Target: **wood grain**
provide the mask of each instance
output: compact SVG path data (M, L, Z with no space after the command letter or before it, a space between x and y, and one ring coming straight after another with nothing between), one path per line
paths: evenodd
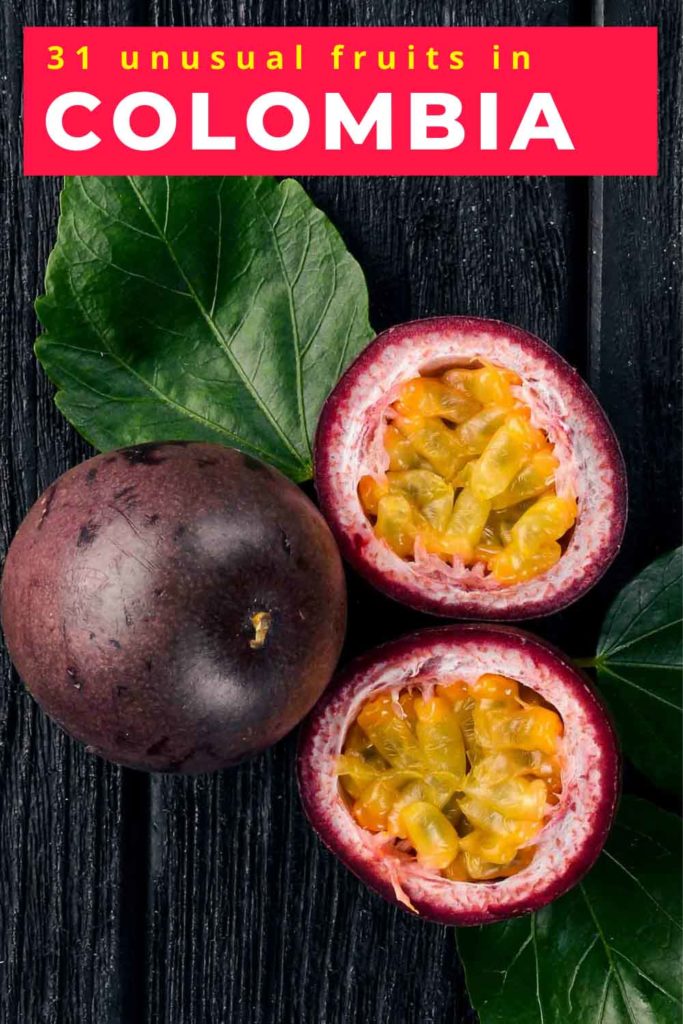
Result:
M3 647L1 667L3 683L0 694L0 1020L19 1024L133 1021L127 1014L128 990L122 982L128 976L129 926L122 912L124 887L138 885L127 873L129 843L123 810L131 804L130 785L119 769L94 759L40 714L11 670ZM59 186L57 180L21 178L21 32L22 24L82 22L88 14L100 23L109 20L109 4L56 3L3 4L0 56L2 162L0 244L0 540L3 554L18 524L32 502L55 477L90 453L53 406L52 389L37 368L31 347L37 330L32 301L42 289L43 270L55 236ZM124 5L112 15L125 17Z
M258 1024L307 1021L340 1024L355 1021L447 1024L471 1019L452 931L412 919L369 893L311 835L301 814L294 779L295 740L291 739L256 762L210 780L154 779L152 784L153 842L150 1019L156 1024L213 1021ZM564 179L426 178L311 178L303 182L338 227L368 276L372 322L378 329L411 318L439 313L466 312L512 320L547 338L570 359L582 359L586 342L585 303L577 309L576 297L585 295L587 182ZM186 24L243 23L319 24L412 23L402 3L250 5L222 3L164 4L155 6L160 21ZM427 623L427 618L400 608L353 580L348 655ZM541 23L570 17L567 3L496 3L485 5L488 23ZM453 15L453 4L422 5L414 22L444 24ZM481 3L458 3L457 23L481 23Z
M0 250L0 541L4 551L23 514L45 484L87 453L52 405L50 387L37 370L31 349L36 326L32 310L57 220L57 182L20 178L20 32L22 24L497 24L660 23L662 68L662 172L659 179L500 179L430 178L306 179L305 185L334 221L367 273L376 328L417 316L453 312L498 316L518 323L548 339L587 375L619 431L629 465L633 509L624 552L602 584L575 608L532 627L576 654L589 654L607 604L622 581L678 538L680 499L680 151L680 1L520 0L425 2L410 9L396 0L277 0L14 0L2 7L3 42L0 58L2 156ZM452 931L415 920L375 898L323 849L303 819L294 782L295 736L241 768L197 780L144 777L94 761L43 717L26 697L3 653L0 729L0 1020L21 1024L347 1024L442 1024L472 1021ZM383 599L357 580L350 578L351 618L346 657L429 621Z
M604 24L621 25L658 24L660 73L660 174L653 178L616 177L595 182L592 214L592 276L594 284L588 375L592 387L600 397L620 439L628 467L631 494L630 523L624 553L613 579L621 581L679 542L681 498L681 425L680 406L681 350L681 227L683 220L681 161L683 68L678 44L683 32L682 6L677 3L605 0Z

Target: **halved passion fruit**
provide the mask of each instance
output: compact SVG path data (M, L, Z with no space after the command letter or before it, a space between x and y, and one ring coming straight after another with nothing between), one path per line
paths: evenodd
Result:
M462 625L424 631L389 644L357 660L318 703L303 729L298 764L300 790L306 813L322 840L357 876L382 895L431 920L458 925L481 924L538 909L572 887L593 864L607 836L618 796L619 760L614 733L604 708L587 680L559 652L526 633L504 626Z
M418 609L449 616L512 619L548 614L574 601L600 578L620 547L626 520L626 475L617 441L597 401L577 373L545 343L517 327L484 319L446 317L403 324L379 335L342 377L323 409L316 442L316 481L321 507L347 560L380 589Z

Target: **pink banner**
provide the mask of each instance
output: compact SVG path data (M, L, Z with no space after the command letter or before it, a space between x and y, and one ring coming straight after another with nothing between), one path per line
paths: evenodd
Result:
M465 174L484 175L657 174L657 34L654 28L56 28L25 29L24 171L28 174Z

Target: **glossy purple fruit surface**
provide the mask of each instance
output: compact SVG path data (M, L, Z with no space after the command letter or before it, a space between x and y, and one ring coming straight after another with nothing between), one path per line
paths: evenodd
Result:
M324 519L303 492L277 471L241 453L219 445L171 442L143 445L102 454L69 471L53 483L31 509L10 546L2 581L2 621L7 645L18 672L39 704L70 734L107 759L137 768L195 773L223 768L263 749L292 729L317 700L333 673L343 641L346 611L345 583L339 553Z

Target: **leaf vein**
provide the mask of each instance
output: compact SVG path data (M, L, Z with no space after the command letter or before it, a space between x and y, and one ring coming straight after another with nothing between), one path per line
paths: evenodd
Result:
M217 241L216 264L212 301L210 309L210 315L213 319L215 315L218 293L222 256L222 240L223 214L222 189L225 179L223 178L219 187L216 195L218 206L218 222Z
M630 1019L635 1024L639 1024L629 1000L626 992L626 988L612 956L613 949L608 942L587 895L583 884L579 884L579 889L582 894L592 920L602 943L611 973L613 973L620 991L624 1004Z
M611 966L607 971L601 996L601 1000L599 1010L599 1015L597 1024L602 1024L604 1018L610 981L613 975Z
M163 402L192 419L209 426L229 438L237 445L255 452L261 455L267 460L273 461L272 456L257 445L242 438L218 422L206 417L176 401L160 390L112 350L105 337L84 306L72 282L71 283L73 293L84 318L100 341L109 356ZM108 401L119 400L113 396L108 396L94 388L90 383L80 378L72 372L68 372L70 376L82 386ZM280 461L281 466L287 464ZM60 342L56 344L65 344Z
M683 622L683 618L679 618L662 624L655 628L645 633L641 634L622 644L611 647L601 653L601 657L609 659L619 652L675 626L679 625Z
M78 228L75 218L72 218L72 226L75 234L81 244L92 256L94 261L98 262L125 275L142 281L152 286L179 296L187 298L192 298L190 293L169 286L160 282L155 281L154 279L119 265L110 260L105 258L98 254L81 234Z
M332 280L329 294L316 324L309 338L304 345L301 352L302 360L314 343L330 308L336 292L338 271L337 266L329 236L326 233L326 239L331 257L332 275ZM344 345L344 354L348 345L349 332L347 335ZM337 372L337 379L339 376L339 372Z
M282 215L287 199L285 194L278 214L272 223L269 219L260 196L256 190L254 194L264 221L272 236L274 247L285 285L287 290L290 318L295 351L295 371L297 402L300 423L303 431L308 452L312 457L312 447L306 419L303 386L301 351L301 341L297 316L294 301L293 288L286 267L277 232L277 226ZM308 254L310 240L304 250L304 260Z
M680 575L670 581L655 592L647 603L641 607L635 616L624 628L613 642L617 647L625 635L633 628L635 624L670 587L677 583L680 585ZM627 600L630 596L628 587L627 587L622 600L618 600L614 607L610 616L610 622L617 618L621 613L622 607L627 604ZM675 551L672 555L676 555ZM641 579L638 583L642 583Z
M191 295L208 327L221 348L225 352L248 393L264 417L271 425L284 445L301 465L301 457L271 412L264 403L240 363L232 352L222 332L216 323L209 315L178 260L174 250L162 232L152 212L135 186L133 179L129 175L127 179L131 187L138 197L155 229L160 233L168 251L171 257L190 290Z
M620 868L633 882L651 901L661 913L665 915L674 925L679 930L683 930L683 925L672 916L658 901L635 875L607 849L603 850L604 855Z
M158 237L119 217L114 216L110 211L96 202L88 192L84 183L85 180L83 176L77 176L76 180L85 199L91 205L111 222L119 224L127 229L144 237L157 242L160 241Z
M569 1011L573 1013L572 995L578 976L581 967L599 939L596 933L592 941L583 953L577 962L571 977L567 995Z
M165 209L163 227L163 235L165 236L168 229L170 213L170 181L168 176L165 176Z
M680 713L682 708L658 694L639 685L627 677L621 675L606 665L602 664L599 667L600 671L626 684L634 689L676 711Z
M668 998L677 1005L681 1005L681 999L670 992L652 978L620 950L614 948L614 953L630 966L634 971L654 988Z
M544 1014L540 991L540 974L538 950L536 930L536 914L531 915L531 934L533 945L535 968L535 988L536 1000L538 1005L540 1017L540 1024L544 1024Z

